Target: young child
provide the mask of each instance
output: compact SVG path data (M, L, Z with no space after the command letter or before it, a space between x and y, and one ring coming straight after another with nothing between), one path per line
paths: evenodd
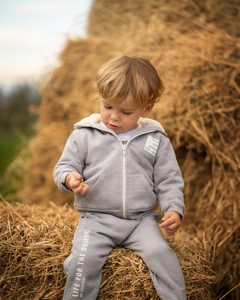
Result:
M100 114L94 114L75 125L75 129L68 140L62 155L55 168L54 173L55 182L61 191L75 194L75 209L81 212L79 224L75 232L71 254L64 262L64 270L67 276L64 299L77 299L92 300L97 298L101 279L101 271L108 255L114 247L119 246L131 249L141 256L148 267L157 293L164 300L185 299L185 285L183 275L177 258L175 254L165 241L160 228L164 228L167 235L173 235L180 227L184 211L184 203L182 191L184 186L180 170L172 147L162 126L156 121L146 118L152 110L164 89L163 84L157 72L148 60L136 57L120 56L110 61L98 71L96 81L100 99ZM157 207L158 199L164 217L154 211Z

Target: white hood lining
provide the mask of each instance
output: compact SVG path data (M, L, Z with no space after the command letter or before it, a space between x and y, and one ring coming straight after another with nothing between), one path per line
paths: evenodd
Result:
M94 113L96 114L92 114L88 117L83 119L75 125L93 125L97 124L101 122L101 118L100 114ZM147 125L151 125L158 129L159 130L166 134L166 133L163 127L158 121L148 118L144 118L140 117L138 124L143 125L141 126Z

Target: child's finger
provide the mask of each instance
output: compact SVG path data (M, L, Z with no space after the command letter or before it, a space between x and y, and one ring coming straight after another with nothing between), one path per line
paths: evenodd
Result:
M163 222L158 226L161 228L163 228L169 225L169 224L168 220Z
M161 225L160 223L161 227L164 227L171 224L171 222L170 217L163 217L161 221L162 221Z
M75 188L73 190L74 193L77 194L82 194L82 192L83 188L81 184L79 182L79 185Z
M89 188L89 185L85 184L84 185L83 187L81 183L80 187L81 185L81 189L79 193L81 195L86 194L84 193L88 192Z
M75 180L71 182L71 186L73 190L74 189L78 187L79 187L80 183L80 180Z
M84 194L87 192L88 192L89 188L90 187L86 184L85 183L83 187L82 183L79 182L78 186L74 189L73 190L74 193L77 194L83 195Z
M172 236L175 232L175 230L169 231L171 230L166 230L165 228L165 232L167 236Z

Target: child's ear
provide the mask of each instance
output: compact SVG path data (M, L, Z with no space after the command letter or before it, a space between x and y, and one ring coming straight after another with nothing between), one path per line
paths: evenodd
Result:
M141 115L141 117L146 118L151 112L154 106L154 104L150 104L146 106L145 106Z

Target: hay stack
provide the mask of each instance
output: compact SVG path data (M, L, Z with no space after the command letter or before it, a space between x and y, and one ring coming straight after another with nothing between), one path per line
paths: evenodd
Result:
M44 204L53 201L59 204L72 203L72 196L61 194L53 183L52 172L74 123L93 112L98 112L98 105L95 101L92 87L96 70L111 57L121 54L132 54L151 59L165 82L166 90L161 102L157 104L152 117L160 121L165 128L172 142L178 158L185 182L185 199L187 207L184 225L189 231L200 239L205 235L212 242L210 253L218 279L214 292L219 297L237 285L240 277L240 257L239 253L240 229L239 213L240 205L240 74L239 62L240 58L239 19L240 1L223 1L207 0L199 2L191 1L159 1L155 0L145 1L118 1L96 0L91 11L88 31L90 37L69 42L60 57L61 66L54 71L43 91L44 98L40 111L40 119L38 125L38 135L31 145L33 157L27 168L25 186L22 195L23 202ZM231 300L239 299L240 289L235 289L231 294Z
M123 0L95 0L89 16L88 33L91 36L116 38L130 30L135 31L138 26L139 21L148 24L152 22L151 17L155 16L160 23L166 24L172 28L176 28L181 34L189 31L198 29L209 25L224 31L230 35L235 37L239 37L240 30L239 15L239 0L233 0L226 1L218 0L204 0L200 1L194 0L181 1L173 0L139 0L135 1Z
M65 276L63 270L63 262L70 253L72 238L78 222L79 214L67 205L63 207L50 203L47 207L35 205L31 206L21 205L13 207L2 200L0 204L0 266L0 299L7 299L62 299L65 282ZM146 299L159 299L154 289L150 275L146 266L140 257L131 251L116 247L110 254L103 269L103 276L98 299ZM177 255L182 267L186 282L187 294L187 300L212 300L211 284L215 278L208 255L208 244L199 241L180 231L176 237L168 241Z

